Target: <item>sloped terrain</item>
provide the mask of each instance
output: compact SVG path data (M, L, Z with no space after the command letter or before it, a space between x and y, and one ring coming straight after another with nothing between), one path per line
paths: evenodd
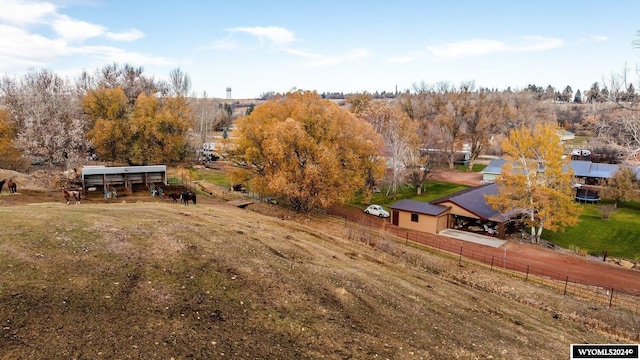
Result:
M627 311L583 303L541 287L469 264L459 265L458 259L405 246L389 238L375 247L366 244L342 225L329 217L300 216L262 203L242 210L208 198L188 207L164 201L116 203L87 202L77 206L51 202L0 207L2 226L0 241L0 358L84 358L313 359L444 359L455 358L532 359L568 359L570 343L626 343L638 341L638 315Z

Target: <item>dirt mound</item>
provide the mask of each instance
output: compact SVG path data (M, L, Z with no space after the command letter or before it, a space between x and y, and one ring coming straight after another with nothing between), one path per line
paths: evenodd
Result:
M10 179L17 184L18 193L22 190L37 191L47 191L60 188L62 186L68 186L75 181L75 173L65 172L55 172L40 170L30 174L26 174L11 170L0 169L0 181L4 179Z

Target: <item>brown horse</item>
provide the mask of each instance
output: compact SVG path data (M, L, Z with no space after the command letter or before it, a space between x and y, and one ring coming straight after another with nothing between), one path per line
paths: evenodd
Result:
M62 192L67 202L67 205L69 205L71 200L73 199L75 200L75 204L79 204L80 203L81 195L79 191L75 190L66 190L63 186L62 191Z
M9 190L12 194L17 192L17 184L10 179L9 179L7 183L6 184Z

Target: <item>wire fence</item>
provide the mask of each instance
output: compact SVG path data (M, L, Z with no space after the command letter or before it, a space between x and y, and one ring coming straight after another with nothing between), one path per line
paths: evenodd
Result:
M506 272L525 281L542 285L560 292L564 295L610 307L615 307L628 309L640 313L640 296L620 289L608 288L563 274L553 269L539 267L508 259L507 256L498 256L460 245L447 241L438 240L438 236L411 231L386 225L386 220L373 218L354 218L344 214L339 214L350 237L359 239L371 245L375 245L382 239L391 239L398 243L406 243L411 242L449 253L458 258L459 262L472 262L487 267L491 270Z

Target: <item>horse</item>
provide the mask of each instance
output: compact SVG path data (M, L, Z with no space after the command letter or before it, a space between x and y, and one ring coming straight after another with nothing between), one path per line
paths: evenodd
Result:
M181 200L181 196L180 194L172 193L167 195L171 200L172 198L173 203L177 203L179 199L180 200Z
M9 190L12 194L17 192L17 184L10 179L9 179L7 183L6 184Z
M7 180L8 179L3 179L5 180L0 181L0 194L2 191L2 189L5 184Z
M73 190L66 190L63 186L62 191L68 206L70 203L71 199L75 199L75 204L79 204L80 203L81 195L79 191Z
M189 191L188 191L186 192L181 193L180 198L182 203L186 206L188 205L189 201L192 201L195 206L196 204L196 194Z

